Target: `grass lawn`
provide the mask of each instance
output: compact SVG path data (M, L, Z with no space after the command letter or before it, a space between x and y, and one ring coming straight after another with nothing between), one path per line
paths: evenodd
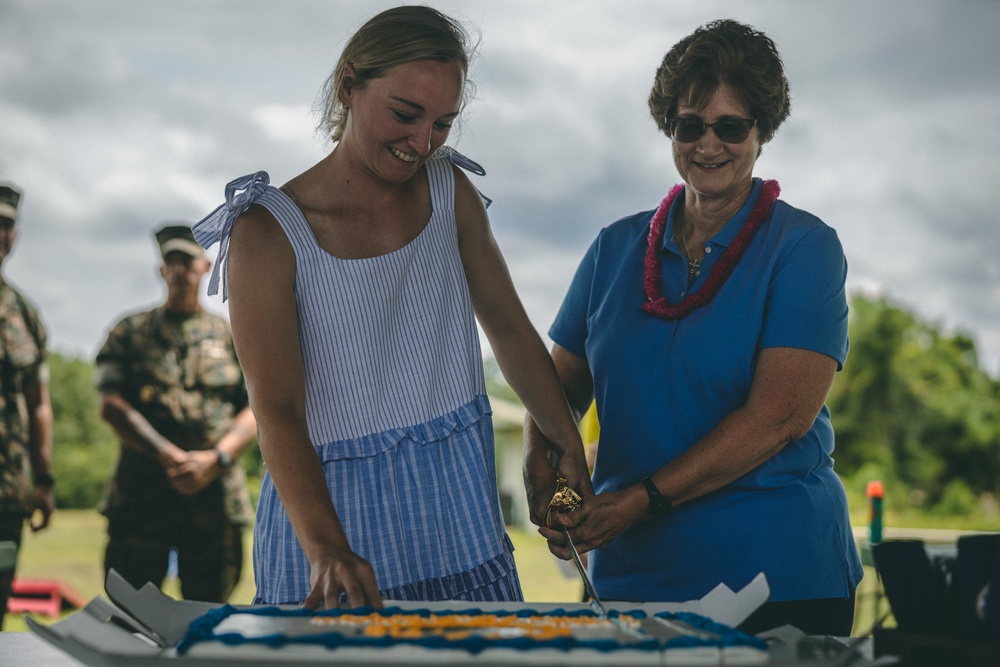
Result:
M39 533L25 532L18 568L18 577L58 580L87 600L104 593L102 560L106 541L106 520L96 512L89 510L60 510L54 516L50 527ZM543 539L536 533L512 528L510 535L515 545L515 557L525 597L527 601L577 601L581 599L582 586L574 570L562 568L558 560L548 552ZM235 604L246 604L252 601L254 590L251 556L252 533L248 530L246 534L246 562L241 580L230 601ZM24 631L28 628L20 616L8 614L4 622L4 631ZM164 587L167 594L180 599L180 591L176 581L168 581ZM38 617L42 623L51 623L54 619Z

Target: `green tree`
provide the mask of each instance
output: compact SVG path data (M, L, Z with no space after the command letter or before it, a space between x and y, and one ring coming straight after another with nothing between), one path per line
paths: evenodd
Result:
M62 508L94 508L99 500L102 488L110 476L116 460L118 445L113 433L100 417L98 395L94 382L94 365L89 362L55 353L49 356L50 388L53 413L53 465L57 483L55 488L57 505Z
M872 299L859 295L852 297L850 323L851 350L846 366L836 379L828 400L837 436L837 470L848 478L861 470L913 491L929 505L943 504L950 512L974 502L980 494L999 495L1000 479L1000 383L980 368L974 341L964 333L946 335L937 324L921 321L912 313L884 298Z

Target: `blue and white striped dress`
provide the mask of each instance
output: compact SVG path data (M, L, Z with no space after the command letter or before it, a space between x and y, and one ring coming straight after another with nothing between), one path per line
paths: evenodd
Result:
M433 211L425 229L406 246L383 256L349 260L337 258L320 248L298 206L281 191L268 185L264 172L232 182L227 190L228 220L216 219L225 227L213 236L225 251L232 222L251 202L267 207L284 229L296 255L295 291L305 372L308 430L322 462L332 498L352 548L373 565L382 595L389 599L518 600L522 598L509 542L498 502L491 409L486 396L478 334L457 241L452 164L437 157L426 164ZM309 567L270 477L266 474L258 506L253 553L258 602L271 604L302 603L309 591ZM229 189L244 192L236 203Z

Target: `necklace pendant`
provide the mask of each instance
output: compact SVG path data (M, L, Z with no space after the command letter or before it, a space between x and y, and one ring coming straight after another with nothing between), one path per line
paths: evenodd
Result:
M700 275L700 268L701 260L694 260L688 257L688 267L689 279L693 278Z

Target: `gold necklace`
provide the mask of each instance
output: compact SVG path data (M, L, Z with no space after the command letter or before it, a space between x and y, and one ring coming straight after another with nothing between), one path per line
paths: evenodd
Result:
M689 251L686 241L686 235L683 221L679 221L682 233L682 243L688 264L688 280L691 281L700 274L700 267L702 260L697 260L692 257Z

